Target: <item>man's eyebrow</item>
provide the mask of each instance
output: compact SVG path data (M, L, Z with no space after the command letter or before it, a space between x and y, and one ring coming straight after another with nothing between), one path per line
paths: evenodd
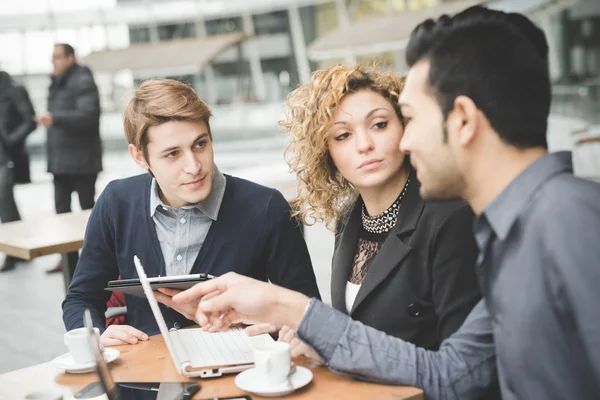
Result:
M204 132L196 137L193 142L194 143L195 143L203 139L208 136L209 136L208 132ZM160 153L167 153L171 152L180 148L180 146L171 146L173 147L166 148L160 151Z

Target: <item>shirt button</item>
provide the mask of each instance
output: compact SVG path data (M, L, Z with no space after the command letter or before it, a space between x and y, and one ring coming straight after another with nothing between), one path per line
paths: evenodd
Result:
M186 223L186 219L185 218L181 218L180 220L181 224L185 224Z
M168 211L167 207L164 206L162 207L164 211Z
M182 260L182 256L181 255L177 255L177 260L180 261Z
M179 322L175 322L173 326L175 329L180 329L181 326L180 326Z

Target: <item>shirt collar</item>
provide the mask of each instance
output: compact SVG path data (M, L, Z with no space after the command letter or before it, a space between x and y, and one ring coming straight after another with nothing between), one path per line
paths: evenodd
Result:
M215 164L214 167L214 174L212 188L210 193L207 198L194 205L180 207L185 209L196 208L211 219L216 221L224 195L226 186L226 179L223 173L222 174ZM163 203L159 196L158 188L159 189L156 179L153 178L152 181L150 191L150 216L153 217L158 207L164 207L168 209L172 209L174 208Z
M540 187L552 177L561 173L573 173L571 152L557 152L546 154L535 161L520 174L483 210L482 215L478 216L475 222L476 230L484 226L486 221L500 240L505 240L510 230L522 211L534 196Z

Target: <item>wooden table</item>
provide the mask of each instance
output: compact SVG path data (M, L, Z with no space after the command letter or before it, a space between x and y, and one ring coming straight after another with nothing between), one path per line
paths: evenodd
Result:
M314 363L306 359L296 359L296 363L312 370L314 379L308 386L285 397L292 399L369 399L423 400L423 392L417 388L402 386L387 386L357 381L347 376L335 374L325 367ZM173 382L194 381L177 373L161 335L154 335L146 342L135 345L115 347L121 351L120 358L110 364L113 379L118 382ZM77 375L64 373L49 363L42 364L0 375L0 399L22 399L29 393L43 391L56 391L74 394L89 383L99 379L92 373ZM234 375L217 378L200 380L202 387L193 399L208 399L216 397L230 397L245 393L234 385ZM254 400L262 397L251 395Z
M25 220L0 224L0 252L23 259L28 260L47 255L62 253L68 253L63 259L63 273L66 289L70 283L78 258L78 250L82 247L85 231L91 210L86 211L52 215L37 219Z

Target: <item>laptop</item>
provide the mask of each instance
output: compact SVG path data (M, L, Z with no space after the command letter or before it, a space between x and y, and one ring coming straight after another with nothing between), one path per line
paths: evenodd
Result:
M214 333L207 332L199 328L181 329L168 329L141 263L138 257L134 255L134 263L140 279L144 292L177 371L183 375L191 377L217 377L224 374L240 372L253 367L253 348L265 345L273 341L270 335L265 334L249 337L243 328L233 327L226 331Z
M89 342L95 357L96 363L96 371L100 379L100 382L92 382L75 394L75 399L114 400L131 400L135 399L156 400L187 400L192 399L193 395L200 389L200 382L115 382L102 354L98 336L94 331L90 312L86 309L84 313L84 326L88 329Z

